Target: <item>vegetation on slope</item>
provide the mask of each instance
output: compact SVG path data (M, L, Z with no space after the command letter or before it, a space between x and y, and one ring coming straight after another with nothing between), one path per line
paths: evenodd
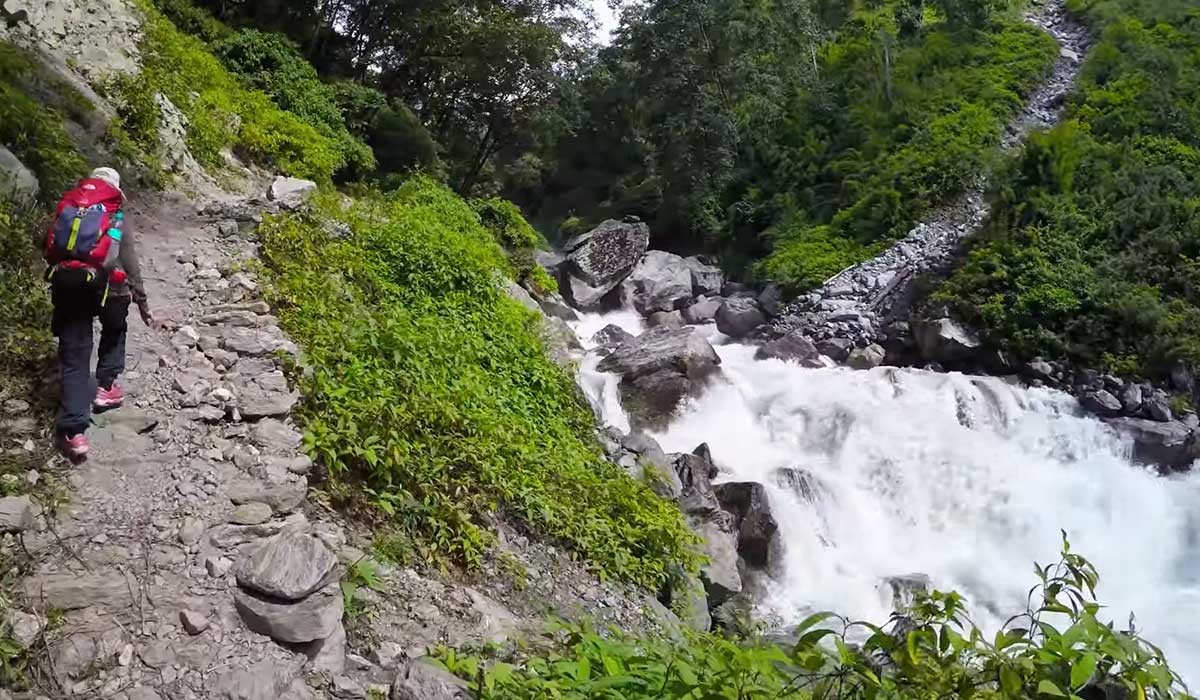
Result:
M1064 546L1063 558L1057 564L1037 568L1040 585L1032 590L1027 611L1014 617L998 633L986 635L971 622L965 601L956 594L934 593L921 599L905 614L895 616L886 630L866 622L850 622L827 613L812 616L796 629L797 643L784 647L761 641L741 643L712 634L689 635L682 639L632 639L619 634L599 635L585 628L569 627L559 630L563 650L544 656L486 663L479 658L444 649L439 657L450 670L471 681L481 700L612 699L686 698L700 700L803 699L822 700L926 700L937 697L964 700L1048 700L1054 698L1189 698L1185 685L1169 668L1162 652L1132 631L1119 631L1101 621L1101 607L1094 602L1098 577L1089 563Z
M571 376L545 358L535 315L506 297L497 284L512 271L501 247L473 209L447 188L417 177L390 194L367 197L343 212L335 201L326 202L319 217L289 216L268 220L259 231L284 327L303 345L313 374L305 380L304 423L307 449L329 468L336 484L361 484L373 503L414 534L427 559L448 557L472 564L492 542L487 522L498 513L513 518L530 530L567 544L606 574L655 588L664 582L672 562L692 563L691 537L675 504L660 499L601 456L593 435L593 417L579 398ZM506 244L531 245L533 232L522 221L523 231L501 226ZM323 218L348 223L348 234L332 238L323 229Z
M1177 363L1200 364L1200 132L1200 10L1185 0L1073 0L1070 7L1094 24L1101 39L1087 59L1078 93L1070 101L1068 119L1049 133L1035 136L1011 169L1010 184L1001 192L994 225L937 296L987 331L988 341L1022 359L1034 356L1068 357L1090 366L1103 365L1114 371L1161 378Z

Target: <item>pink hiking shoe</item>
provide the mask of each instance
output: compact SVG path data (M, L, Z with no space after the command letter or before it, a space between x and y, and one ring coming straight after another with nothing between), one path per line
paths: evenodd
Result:
M90 447L89 442L84 434L81 433L71 437L64 435L60 436L60 448L64 455L73 459L79 459L84 457L88 454Z
M125 396L124 391L118 384L114 382L109 390L99 386L94 403L95 410L100 411L116 408L122 406Z

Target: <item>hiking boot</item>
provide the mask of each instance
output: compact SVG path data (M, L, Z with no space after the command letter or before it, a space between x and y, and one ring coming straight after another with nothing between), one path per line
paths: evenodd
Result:
M99 386L93 406L95 410L100 411L116 408L122 406L125 396L123 390L118 384L114 382L109 390Z
M70 458L77 459L85 457L89 451L90 447L89 442L83 432L71 437L64 435L60 435L60 449L64 455Z

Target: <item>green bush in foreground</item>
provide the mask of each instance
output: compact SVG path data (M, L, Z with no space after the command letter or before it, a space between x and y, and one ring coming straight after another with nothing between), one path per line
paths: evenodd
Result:
M477 657L443 649L438 657L454 673L471 681L481 700L644 700L655 699L734 700L798 698L818 700L948 699L1015 700L1098 697L1140 699L1190 698L1180 678L1170 670L1161 652L1134 632L1120 632L1098 620L1100 606L1094 602L1097 574L1086 560L1070 552L1065 540L1060 562L1036 569L1040 585L1031 592L1029 607L993 636L986 636L972 624L959 595L936 592L919 600L907 614L894 616L889 631L864 622L852 623L828 613L811 616L795 632L800 638L790 649L760 641L741 644L715 634L695 634L682 639L637 639L617 634L601 635L581 626L558 629L564 652L510 663L485 663Z
M313 375L306 380L303 416L308 451L329 468L335 485L360 484L375 505L413 533L428 560L447 558L475 564L491 542L487 520L498 512L566 544L610 575L654 587L664 582L670 562L693 563L692 538L676 508L602 458L592 436L593 417L579 399L572 378L545 358L535 316L502 294L497 279L509 269L504 253L469 205L433 181L419 177L390 195L367 198L343 212L335 201L326 202L321 215L345 221L352 231L347 237L329 238L319 219L294 216L270 219L261 228L264 251L283 325L303 346Z

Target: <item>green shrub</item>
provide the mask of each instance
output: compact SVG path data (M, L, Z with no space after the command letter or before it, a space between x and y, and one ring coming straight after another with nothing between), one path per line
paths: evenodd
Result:
M161 92L173 102L188 119L187 140L189 148L198 161L209 168L220 168L223 163L220 153L223 148L232 147L265 166L278 168L286 174L326 182L350 161L347 149L329 129L324 133L294 114L283 111L263 92L247 88L212 55L201 39L184 34L146 0L139 0L146 19L141 47L143 58L142 74L133 85L151 95ZM148 152L155 152L157 145L139 117L129 123L121 122L128 133ZM145 99L126 94L124 100L134 103Z
M760 276L780 282L787 293L797 293L821 285L830 277L848 267L870 256L871 252L868 248L852 240L832 234L828 226L809 227L799 224L792 230L785 229L776 233L777 239L774 252L762 262Z
M295 216L269 219L261 228L264 252L283 325L303 346L314 373L305 382L304 426L307 450L328 468L335 485L358 483L371 502L413 534L427 560L447 556L473 565L492 541L486 523L499 511L531 530L564 542L607 574L655 587L664 582L670 562L694 563L691 537L677 509L603 459L592 436L593 420L569 375L548 361L539 340L537 318L499 291L496 280L508 267L503 251L469 205L433 181L418 177L391 194L365 199L344 212L333 200L325 204L322 215L346 221L352 234L335 240L322 233L322 221Z
M807 700L922 700L951 697L960 700L1027 700L1034 698L1122 697L1160 700L1189 698L1186 687L1159 650L1133 631L1119 631L1100 619L1101 606L1094 602L1098 578L1092 566L1065 546L1060 563L1037 568L1040 585L1032 590L1027 610L1013 617L1000 632L988 636L972 624L963 599L955 593L933 593L918 600L906 614L894 616L888 630L867 622L850 622L829 613L813 615L793 631L799 642L787 648L760 641L739 643L715 634L687 634L680 638L634 638L615 631L602 635L582 626L563 626L553 630L562 650L546 655L492 663L446 648L436 655L448 669L470 682L480 700L545 700L686 698L700 700L802 699ZM851 642L855 634L866 642Z

